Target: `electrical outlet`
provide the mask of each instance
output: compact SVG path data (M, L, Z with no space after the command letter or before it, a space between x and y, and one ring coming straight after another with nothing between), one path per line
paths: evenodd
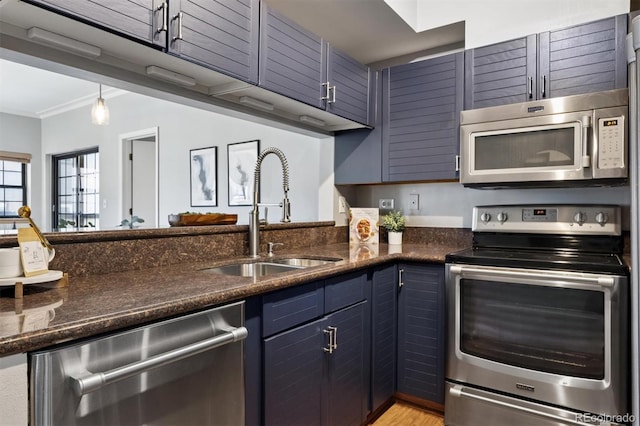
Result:
M394 207L394 199L379 199L379 208L382 209L393 209Z
M344 196L339 196L338 201L338 212L341 213L346 213L347 208L346 207L346 200Z
M410 210L419 210L419 194L410 194L409 197L409 206Z

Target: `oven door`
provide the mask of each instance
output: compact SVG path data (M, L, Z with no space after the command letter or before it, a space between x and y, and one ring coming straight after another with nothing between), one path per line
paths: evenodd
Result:
M578 112L530 117L463 125L461 127L461 161L460 180L464 185L573 180L590 179L592 175L590 165L589 147L591 143L590 130L593 111Z
M467 384L586 412L616 414L627 413L626 385L627 358L627 278L623 276L556 271L453 264L446 264L448 323L447 379L456 383Z

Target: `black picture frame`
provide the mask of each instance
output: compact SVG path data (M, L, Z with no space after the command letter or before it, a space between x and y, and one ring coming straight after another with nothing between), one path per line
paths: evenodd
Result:
M260 140L253 140L249 141L227 144L228 197L228 206L249 206L253 204L254 181L254 173L259 153L260 145Z
M192 207L210 207L218 205L218 189L217 162L217 146L213 147L190 149L190 202Z

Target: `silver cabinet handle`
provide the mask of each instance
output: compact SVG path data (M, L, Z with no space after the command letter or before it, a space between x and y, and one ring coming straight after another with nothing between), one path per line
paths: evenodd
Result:
M528 90L529 99L532 99L533 97L533 77L529 77L529 92Z
M173 36L172 38L172 42L183 39L182 28L183 16L183 12L180 12L175 15L174 16L172 20L174 21L178 20L178 32L177 36Z
M332 326L328 326L327 328L323 330L324 333L329 335L329 340L328 347L324 347L323 350L331 355L336 348L337 348L336 337L337 332L337 328Z
M244 327L232 328L232 329L224 334L207 339L179 348L124 366L120 367L104 372L95 373L82 377L71 377L72 386L77 396L81 396L99 389L105 386L139 374L143 372L157 368L224 345L242 340L247 337L249 331Z
M327 83L322 83L322 85L325 89L325 95L321 97L321 100L325 100L329 101L330 97L330 91L331 89L330 82L325 82Z
M333 349L336 350L337 350L338 345L337 342L337 336L338 328L336 327L330 327L333 328L334 333L333 334Z
M336 86L334 85L335 86L331 86L330 90L331 90L332 95L330 100L328 100L328 103L335 103L336 101Z
M600 275L585 276L575 273L553 272L513 269L509 268L501 269L490 267L485 268L481 267L472 267L464 265L452 265L450 268L451 273L462 276L471 275L480 275L488 278L495 277L511 278L532 279L538 279L547 282L552 279L560 279L576 283L591 284L608 288L614 286L615 280L612 276Z
M455 155L455 171L458 172L460 171L460 155Z
M404 269L399 269L399 279L398 286L399 288L403 287L404 283L403 282L403 277Z
M155 31L158 33L162 32L166 32L168 28L168 5L166 1L160 4L156 9L156 11L158 11L162 10L162 25Z
M501 406L506 408L523 412L559 421L562 423L570 423L576 425L587 426L592 424L590 423L586 423L559 416L549 413L542 412L534 409L513 404L505 401L501 401L491 398L479 395L468 393L466 393L463 386L459 385L454 385L449 391L450 395L457 397L464 397L479 400L491 404Z
M542 98L545 98L546 96L546 75L543 75L541 78L542 89L541 92Z

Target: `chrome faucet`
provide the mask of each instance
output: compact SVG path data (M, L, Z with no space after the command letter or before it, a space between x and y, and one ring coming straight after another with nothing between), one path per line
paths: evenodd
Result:
M282 151L274 147L270 147L261 152L257 160L254 173L254 186L253 207L250 213L249 226L249 256L254 257L259 257L259 230L260 224L259 211L259 207L265 205L260 203L260 194L259 190L261 163L268 154L274 154L279 158L282 165L283 173L283 183L284 199L279 205L282 209L282 217L281 222L287 223L291 221L290 216L290 203L288 198L289 184L289 173L287 159Z

